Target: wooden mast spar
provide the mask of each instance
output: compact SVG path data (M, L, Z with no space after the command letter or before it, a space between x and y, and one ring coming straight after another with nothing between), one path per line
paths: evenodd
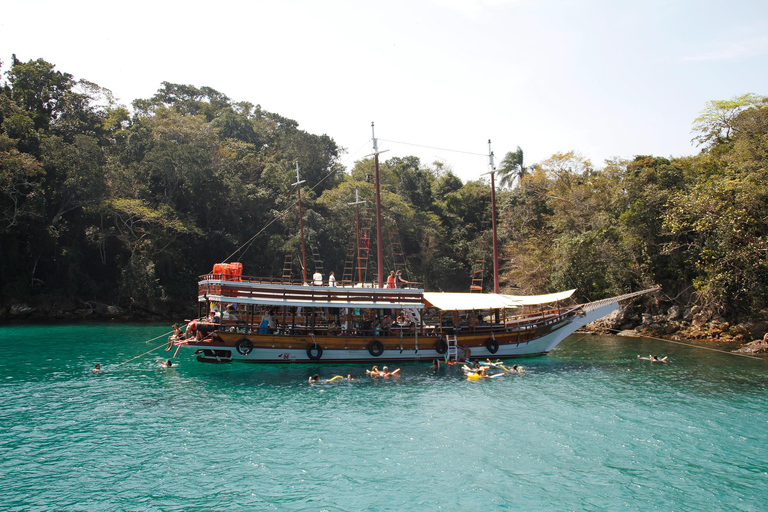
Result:
M489 172L484 174L490 174L491 186L491 206L492 228L492 250L494 289L494 293L499 294L500 292L499 279L498 256L497 232L496 215L495 190L495 174L496 170L494 162L494 155L491 149L491 140L489 139L488 141Z
M380 184L379 175L379 161L378 156L380 153L378 149L377 139L375 137L374 124L372 121L372 140L373 144L375 192L376 216L376 237L377 259L377 273L378 287L383 287L384 277L382 241L381 218Z
M296 185L297 189L298 203L298 209L300 233L302 260L302 275L303 279L302 284L308 283L306 269L306 256L303 226L303 219L301 203L301 198L300 185L306 181L304 180L300 180L299 171L299 165L296 161L296 170L297 182L291 185Z

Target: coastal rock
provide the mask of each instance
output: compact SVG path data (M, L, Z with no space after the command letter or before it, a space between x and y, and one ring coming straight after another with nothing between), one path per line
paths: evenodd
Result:
M666 319L668 322L672 322L677 321L683 318L684 311L680 306L674 305L668 310Z
M703 309L698 306L694 306L692 313L693 317L692 321L693 325L701 326L706 324L714 317L713 312Z
M708 325L709 337L713 339L725 339L731 337L727 335L730 326L728 322L724 322L717 320L712 320Z
M106 310L109 315L114 316L118 316L122 314L122 309L117 306L107 306Z
M25 316L30 314L34 312L36 308L33 308L23 303L18 303L16 304L12 304L9 309L9 315L12 317Z
M755 340L751 342L736 350L736 352L745 353L757 354L758 353L764 353L768 352L768 343L763 342L761 338L760 340Z

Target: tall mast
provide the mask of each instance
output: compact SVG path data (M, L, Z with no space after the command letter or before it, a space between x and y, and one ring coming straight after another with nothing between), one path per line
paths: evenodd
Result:
M498 258L497 232L496 217L495 188L495 173L496 169L494 163L494 155L491 149L491 139L488 140L489 152L489 171L491 178L491 206L492 228L493 262L494 293L500 293L499 279Z
M380 186L379 173L379 161L378 157L379 153L374 131L374 124L372 121L372 135L374 162L376 217L376 237L377 259L377 279L380 287L383 282L383 260L382 241L381 218Z
M296 185L297 189L298 203L298 209L300 232L302 259L302 270L303 284L308 283L307 279L306 264L306 256L304 235L303 228L303 219L301 201L300 185L306 181L304 180L300 180L299 171L299 165L296 161L296 172L297 182L291 185Z
M355 205L356 209L356 229L355 233L356 247L357 257L356 264L358 272L358 283L362 283L362 268L360 264L361 260L360 233L360 218L359 205L365 203L365 201L359 201L358 189L356 187L356 192L355 197L356 201L348 204Z

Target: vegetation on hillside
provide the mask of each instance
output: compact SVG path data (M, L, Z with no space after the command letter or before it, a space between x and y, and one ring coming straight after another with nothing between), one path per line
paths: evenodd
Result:
M354 229L354 190L370 202L373 195L373 161L365 158L346 170L339 162L343 152L330 137L301 131L297 122L250 103L235 101L212 88L164 83L153 97L134 101L131 109L116 103L108 90L59 70L42 59L22 63L13 56L0 92L0 302L66 299L124 306L136 302L151 310L172 312L188 305L196 292L196 277L233 254L249 275L281 276L286 253L298 254L295 178L297 162L301 172L305 230L309 247L317 248L326 271L342 272ZM730 100L709 102L692 127L702 152L694 157L668 158L649 155L607 162L601 169L576 152L557 153L545 161L528 165L519 146L500 162L499 217L503 288L518 285L522 294L577 287L582 299L594 299L660 284L671 301L689 305L695 303L731 318L765 310L768 286L768 100L750 93ZM381 162L385 265L389 270L404 257L410 278L433 290L467 291L478 260L490 261L488 182L463 182L445 166L408 157Z

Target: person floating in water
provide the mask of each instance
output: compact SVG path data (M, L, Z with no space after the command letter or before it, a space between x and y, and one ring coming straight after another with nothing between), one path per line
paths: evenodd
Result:
M395 376L400 371L400 367L392 372L389 371L387 366L383 366L382 370L378 370L377 366L373 366L372 370L366 370L366 374L376 377L380 377L387 378L391 376Z
M161 364L164 367L169 368L173 366L173 364L171 360L165 360L167 361L160 360L156 360L156 362Z
M638 359L647 360L653 362L662 362L666 363L668 358L668 356L661 358L655 355L650 355L647 357L643 357L639 355L637 357Z
M339 375L334 376L330 379L326 379L322 380L320 379L318 374L315 374L310 377L309 378L309 384L320 384L329 383L333 382L337 380L343 380L344 378L343 376Z
M100 363L96 363L95 366L92 371L95 373L100 373L101 369Z

